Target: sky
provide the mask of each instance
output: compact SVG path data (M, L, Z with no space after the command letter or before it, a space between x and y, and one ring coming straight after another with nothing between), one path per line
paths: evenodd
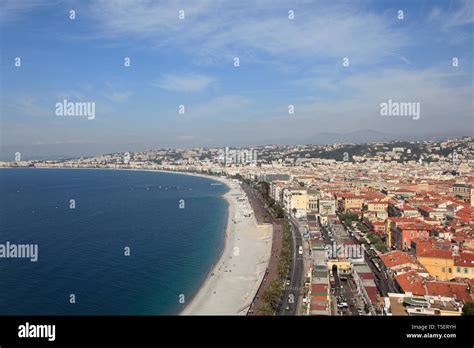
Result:
M474 96L473 81L473 1L386 0L310 1L217 0L157 1L68 1L0 0L0 44L1 159L13 159L15 152L21 152L24 158L86 155L170 147L252 146L266 144L304 144L352 138L359 142L377 137L389 137L395 139L417 139L473 135ZM381 103L419 103L419 118L381 115ZM57 103L94 103L95 117L57 115ZM239 67L234 66L235 58L239 58ZM295 112L288 112L291 104Z

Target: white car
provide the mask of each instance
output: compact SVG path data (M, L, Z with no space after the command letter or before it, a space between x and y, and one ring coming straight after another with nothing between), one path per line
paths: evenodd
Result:
M299 255L303 255L303 248L304 247L300 246L299 245L298 250Z

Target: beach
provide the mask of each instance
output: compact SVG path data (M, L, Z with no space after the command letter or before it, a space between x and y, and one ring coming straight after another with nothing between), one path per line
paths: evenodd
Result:
M185 315L242 315L246 314L263 279L270 258L272 239L272 226L267 224L258 225L245 193L238 183L228 179L217 177L209 177L228 186L230 190L222 197L228 202L228 213L224 248L219 259L210 272L200 288L180 314Z

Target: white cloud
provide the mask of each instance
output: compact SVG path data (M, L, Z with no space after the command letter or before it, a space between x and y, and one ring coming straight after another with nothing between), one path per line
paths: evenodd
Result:
M209 86L214 80L212 77L203 75L175 75L167 74L162 76L159 80L152 83L155 86L169 91L186 92L198 92L203 90Z
M54 104L49 108L42 103L39 98L29 95L31 96L20 96L13 98L5 98L2 96L3 101L2 104L2 113L6 114L12 114L23 117L34 117L54 114Z
M409 40L404 40L407 36L403 28L394 30L390 27L391 21L377 14L352 8L347 3L340 5L314 3L305 5L284 2L272 4L271 9L266 1L235 3L223 3L212 1L199 1L182 4L168 1L161 2L149 1L123 1L117 2L101 1L93 3L91 11L99 26L99 36L122 40L126 36L143 39L155 46L162 48L172 46L176 49L193 55L198 62L212 62L216 60L228 59L236 55L244 57L248 60L261 60L259 53L272 56L266 58L265 62L279 61L285 56L293 61L298 57L308 59L349 57L355 60L366 62L378 61L395 52ZM287 13L289 5L295 8L296 16L294 20L288 20ZM178 20L178 12L182 7L186 12L186 19L182 21Z
M17 1L19 0L2 0L0 3L0 24L4 24L13 22L21 19L29 13L41 7L57 5L58 1L47 2L39 0Z
M401 60L410 65L412 65L411 61L409 61L406 57L402 56L400 56Z
M245 114L249 112L249 108L253 105L253 100L247 97L235 95L227 95L211 99L211 100L193 105L187 108L186 115L203 118L218 116L217 120L222 120L230 117L237 116L239 120L244 120L246 115Z
M462 0L457 2L452 2L448 8L449 9L444 10L441 8L436 6L432 8L428 16L428 19L433 22L438 24L445 31L449 30L455 27L460 27L474 22L474 16L473 12L474 4L471 0Z
M472 24L474 21L474 13L473 9L474 7L474 3L470 0L463 0L458 8L451 13L447 14L446 18L442 19L445 21L445 26L449 28L449 27L462 26L468 24Z
M387 69L373 73L356 74L336 79L324 79L318 78L320 84L312 90L315 95L321 94L328 95L323 98L317 98L312 102L296 104L297 116L300 124L305 124L309 129L311 124L328 131L338 131L365 128L369 128L389 133L417 132L421 133L435 130L439 132L454 130L468 134L473 134L473 118L474 110L472 102L472 87L467 83L460 81L467 76L437 67L420 71L405 69ZM381 117L379 111L379 104L389 99L406 102L421 102L421 120L413 122L408 119L397 118L390 119Z
M114 102L118 102L120 103L128 101L129 98L133 93L129 91L122 92L118 92L117 91L107 94L106 96L108 99Z

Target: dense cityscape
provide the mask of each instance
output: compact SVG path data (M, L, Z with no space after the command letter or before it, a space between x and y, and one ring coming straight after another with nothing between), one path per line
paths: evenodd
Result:
M273 244L278 252L272 255L269 268L275 267L275 271L268 270L248 314L347 315L459 315L473 312L474 258L474 142L470 136L452 140L405 142L399 141L358 144L280 146L272 145L249 148L223 148L169 149L119 153L72 159L22 161L19 153L15 153L15 161L0 163L2 167L139 169L198 173L233 178L241 183L259 223L273 224Z

